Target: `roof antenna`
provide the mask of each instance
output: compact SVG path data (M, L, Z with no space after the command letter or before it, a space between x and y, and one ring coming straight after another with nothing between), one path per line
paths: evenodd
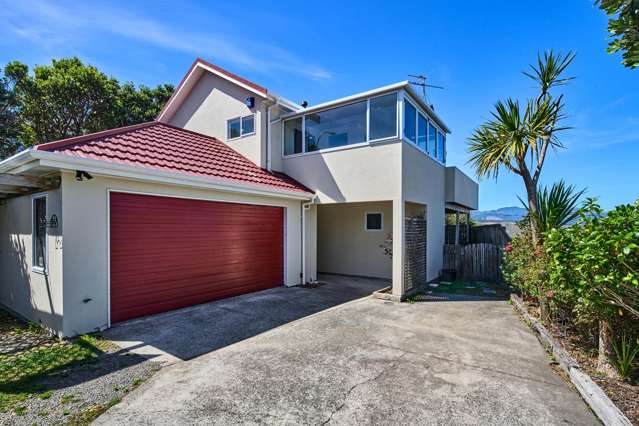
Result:
M410 81L409 80L409 84L422 87L422 95L424 100L428 102L428 98L426 94L426 89L427 87L431 88L444 89L444 87L435 85L427 84L426 82L428 78L424 75L408 75L416 80ZM429 106L434 109L434 105Z

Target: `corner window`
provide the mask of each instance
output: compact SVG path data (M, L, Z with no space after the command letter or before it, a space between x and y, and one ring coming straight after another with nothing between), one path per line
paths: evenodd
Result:
M369 133L369 140L373 140L393 137L397 137L397 93L392 93L370 99Z
M360 101L355 103L315 113L312 113L305 116L305 152L310 152L322 149L331 148L359 143L366 141L366 113L367 105L366 101Z
M45 269L46 243L46 196L41 196L32 199L32 236L33 258L33 267L43 269Z
M382 231L383 227L383 217L382 213L377 212L375 213L365 213L365 231Z
M300 117L298 118L292 119L284 122L284 154L287 155L302 153L302 118Z
M437 137L437 158L440 162L444 163L445 161L445 137L443 133L442 132L438 132Z
M410 141L416 144L416 110L414 106L406 100L404 100L404 137Z
M431 123L429 123L428 138L428 146L427 151L430 156L434 158L436 157L437 137L437 130L435 126Z
M418 112L417 129L417 144L420 149L426 152L427 138L427 132L428 122L425 116Z
M227 121L227 140L237 138L255 133L254 113L247 116L231 119Z

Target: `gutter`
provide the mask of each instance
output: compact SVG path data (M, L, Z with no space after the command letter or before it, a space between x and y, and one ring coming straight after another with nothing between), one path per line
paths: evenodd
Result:
M164 171L143 167L118 164L100 160L74 157L63 154L39 150L32 148L0 162L0 173L14 171L19 167L32 162L37 162L36 166L49 167L54 169L73 170L81 170L98 175L121 177L183 186L257 195L309 201L313 199L314 194L305 192L273 188L258 184L244 183Z

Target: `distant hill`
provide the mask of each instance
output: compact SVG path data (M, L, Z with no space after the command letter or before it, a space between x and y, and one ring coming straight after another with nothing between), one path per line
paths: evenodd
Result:
M478 222L516 222L522 219L526 214L526 209L514 206L512 207L505 207L494 210L480 211L475 211L471 212L471 218Z

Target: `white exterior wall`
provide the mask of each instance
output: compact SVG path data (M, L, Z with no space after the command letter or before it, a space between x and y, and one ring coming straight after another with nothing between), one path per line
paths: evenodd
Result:
M96 176L91 181L75 182L73 173L64 173L62 183L62 207L68 225L65 229L64 286L64 334L71 335L87 332L108 326L108 221L108 191L125 191L217 201L241 202L285 207L285 285L295 285L300 283L301 263L301 202L267 197L234 194L227 192L214 191ZM91 300L85 303L86 298Z
M443 265L443 249L445 234L445 167L409 143L403 143L403 197L406 202L422 204L426 206L427 232L427 280L432 280L438 277Z
M329 203L376 201L386 201L401 197L401 159L402 153L401 144L397 139L392 141L356 147L348 147L326 152L316 152L287 157L283 157L281 171L305 185L316 193L318 202L322 204ZM281 151L281 135L279 147Z
M266 167L266 157L265 144L261 141L266 121L266 108L259 96L211 73L204 72L184 101L169 121L171 125L215 137L222 141L227 141L227 120L255 113L255 134L231 140L227 142L231 147L261 167ZM247 97L255 97L255 107L250 109L246 106L245 101Z
M46 270L42 272L33 270L32 219L32 196L23 196L0 201L0 303L24 317L56 332L62 330L63 299L62 284L62 229L61 190L57 189L42 193L47 195L47 219L50 219L52 214L56 215L59 223L58 228L47 228L46 251Z
M320 272L372 277L388 279L392 279L392 262L390 258L384 255L383 249L379 247L384 241L386 235L393 232L393 206L391 200L386 202L327 204L318 206L318 247L317 270ZM379 231L365 231L365 216L366 212L371 213L381 212L383 216L383 229Z

